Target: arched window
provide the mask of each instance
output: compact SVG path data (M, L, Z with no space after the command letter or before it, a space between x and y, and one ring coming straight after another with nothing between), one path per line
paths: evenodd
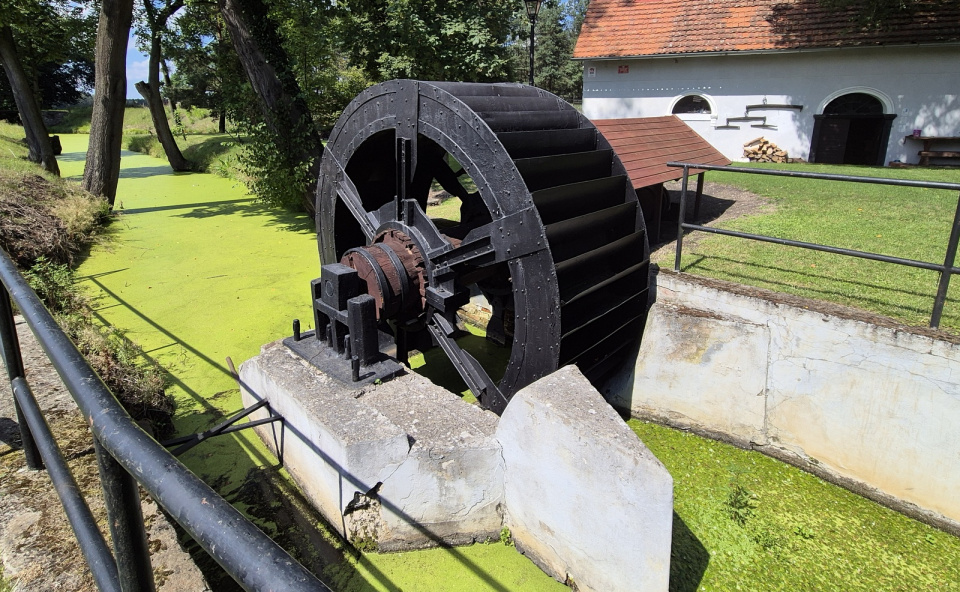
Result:
M855 92L843 95L831 101L824 109L823 113L826 115L882 115L885 111L882 103L878 98L866 93Z
M672 110L672 114L711 114L711 107L709 101L703 96L694 94L685 96L679 99L675 104Z

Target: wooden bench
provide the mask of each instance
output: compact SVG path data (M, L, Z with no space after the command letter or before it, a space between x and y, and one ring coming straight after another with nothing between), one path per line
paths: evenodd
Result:
M905 140L917 140L923 142L923 149L917 153L920 157L920 166L929 166L931 158L953 159L960 160L960 151L950 150L934 150L934 144L939 143L960 143L960 137L932 136L916 136L910 135L905 137Z

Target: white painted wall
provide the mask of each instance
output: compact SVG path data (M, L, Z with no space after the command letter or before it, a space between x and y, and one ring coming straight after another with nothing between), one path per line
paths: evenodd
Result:
M933 47L881 47L795 53L585 61L583 112L592 119L667 116L678 98L694 92L707 96L715 107L713 114L681 116L690 126L731 160L743 161L743 144L761 135L789 152L790 157L808 159L815 117L833 97L847 92L867 92L880 98L888 108L886 112L895 114L885 161L917 162L921 143L903 138L920 128L924 135L960 136L960 46ZM750 115L767 115L767 122L778 129L758 129L743 121L738 129L714 129L731 117L742 117L746 106L765 102L772 104L802 104L803 111L752 111ZM956 146L940 145L936 149L960 149ZM618 73L626 65L628 73Z
M635 368L606 392L611 403L634 414L729 437L779 456L783 455L842 478L871 494L876 491L917 506L925 517L960 531L960 442L955 433L960 421L960 345L926 335L831 314L801 300L787 304L722 289L719 285L699 283L689 275L661 271L657 277L657 301L651 309Z

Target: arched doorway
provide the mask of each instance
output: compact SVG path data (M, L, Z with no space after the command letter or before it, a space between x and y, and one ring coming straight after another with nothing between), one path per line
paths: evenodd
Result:
M822 114L815 115L815 121L810 156L811 162L834 164L876 165L881 167L885 161L887 145L892 122L896 114L884 114L884 105L876 96L863 92L852 92L835 97L824 108Z

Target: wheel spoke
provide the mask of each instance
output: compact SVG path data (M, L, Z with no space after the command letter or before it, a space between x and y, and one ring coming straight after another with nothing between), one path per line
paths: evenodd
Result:
M336 167L337 184L336 189L338 195L347 207L350 212L360 225L363 232L368 241L372 240L376 231L375 223L370 213L365 210L358 190L352 180L338 161L332 159Z

